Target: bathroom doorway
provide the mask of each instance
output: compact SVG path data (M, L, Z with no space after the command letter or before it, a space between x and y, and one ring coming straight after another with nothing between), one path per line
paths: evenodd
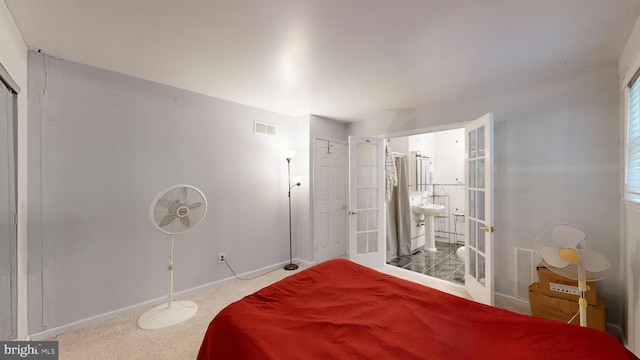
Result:
M448 130L388 138L388 147L393 154L406 156L408 169L407 175L409 202L411 206L424 203L440 205L444 208L434 216L432 229L419 217L411 213L410 236L410 254L388 258L388 264L452 282L457 284L464 285L465 268L461 249L465 240L465 200L464 196L465 128L457 128ZM431 230L434 242L429 239Z

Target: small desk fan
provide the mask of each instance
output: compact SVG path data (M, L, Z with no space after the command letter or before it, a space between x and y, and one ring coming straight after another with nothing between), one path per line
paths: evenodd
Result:
M579 302L580 326L587 326L587 303L584 294L588 289L586 283L588 281L596 281L604 279L614 271L617 257L609 243L603 236L591 229L580 225L570 224L551 224L538 231L533 238L533 247L538 258L547 268L556 273L567 278L578 281L578 288L581 295Z
M168 303L157 306L147 311L138 319L139 328L151 330L163 328L171 326L191 318L198 310L197 304L189 301L173 301L173 273L174 235L183 234L193 229L201 223L206 213L207 203L205 196L199 189L189 185L174 185L163 190L155 197L150 206L149 213L151 222L162 232L170 235L170 254L168 264Z

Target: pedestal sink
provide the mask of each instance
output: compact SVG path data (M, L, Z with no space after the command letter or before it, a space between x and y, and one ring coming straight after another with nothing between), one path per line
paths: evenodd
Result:
M434 225L434 217L440 213L444 212L444 206L435 204L422 204L420 205L412 205L411 209L415 215L417 224L424 221L425 227L425 249L429 249L434 252L436 248L435 244Z
M417 215L421 214L428 215L434 215L439 213L443 211L444 210L444 206L443 205L431 204L423 204L421 205L414 205L410 208L412 208L412 212Z

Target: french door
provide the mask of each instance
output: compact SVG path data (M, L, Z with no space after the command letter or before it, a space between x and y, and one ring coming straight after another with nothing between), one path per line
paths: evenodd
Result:
M466 290L474 300L489 305L494 305L493 256L493 243L495 227L493 225L494 218L493 209L493 114L489 113L466 125L465 164L465 206L467 213L465 245L467 258L465 264L465 286Z
M384 139L377 138L357 137L349 136L349 256L350 260L369 267L380 267L385 265L386 245L384 195Z

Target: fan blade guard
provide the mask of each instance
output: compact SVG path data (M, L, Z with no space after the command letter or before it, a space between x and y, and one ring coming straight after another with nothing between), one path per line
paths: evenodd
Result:
M587 271L592 272L599 272L604 271L610 268L611 264L610 260L603 254L599 252L585 249L578 250L581 256L581 264Z
M554 267L561 268L566 267L569 263L561 258L559 254L560 249L552 247L547 246L543 246L541 250L542 257L545 262L549 265Z
M207 211L207 201L202 191L190 185L179 184L179 185L170 186L159 193L152 202L149 209L149 216L152 223L161 231L165 233L174 235L184 233L193 229L201 223Z
M576 248L580 242L584 240L586 237L585 233L578 229L571 227L563 225L559 225L553 229L552 234L552 238L555 244L562 248Z

